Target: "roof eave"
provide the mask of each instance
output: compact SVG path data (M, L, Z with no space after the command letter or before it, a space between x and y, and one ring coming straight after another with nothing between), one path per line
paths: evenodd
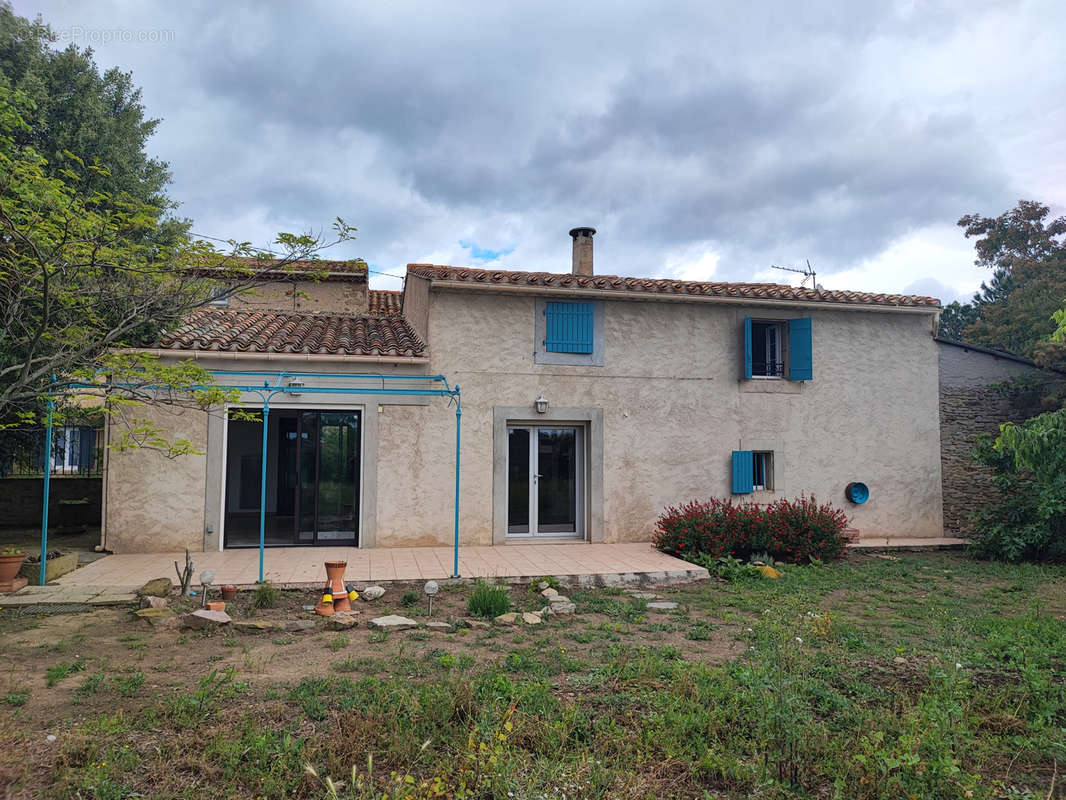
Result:
M379 363L417 365L428 365L430 361L428 354L423 356L353 355L343 354L297 353L186 349L172 348L116 348L115 352L146 354L159 357L200 360L233 360L250 359L270 361L294 361Z

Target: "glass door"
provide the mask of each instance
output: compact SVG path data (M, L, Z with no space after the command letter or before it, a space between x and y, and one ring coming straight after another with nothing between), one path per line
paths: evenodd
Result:
M581 428L566 426L509 426L508 431L508 535L517 536L558 537L578 537L583 534L582 515L582 492L583 458Z

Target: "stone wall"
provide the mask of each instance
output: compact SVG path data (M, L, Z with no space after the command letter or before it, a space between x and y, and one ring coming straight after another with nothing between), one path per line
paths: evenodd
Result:
M939 342L940 383L941 461L945 535L966 537L972 532L969 516L979 506L995 501L997 492L992 483L992 471L976 463L972 455L978 436L985 433L996 434L1001 424L1008 421L1020 422L1044 411L1041 400L1050 390L1053 383L1063 381L1066 377L1040 369L1026 362L944 342ZM1007 392L1002 389L1013 379L1023 379L1026 391Z
M49 529L83 526L99 527L101 518L102 492L102 479L98 477L59 477L53 476L50 481ZM0 529L40 529L43 498L43 477L32 478L7 478L0 480Z

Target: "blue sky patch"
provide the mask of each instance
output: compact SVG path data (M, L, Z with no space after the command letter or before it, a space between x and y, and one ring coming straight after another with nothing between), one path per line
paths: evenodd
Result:
M469 240L459 240L460 247L470 251L471 257L475 260L483 262L493 261L504 256L508 255L514 251L515 247L511 247L498 250L493 250L481 247L474 242Z

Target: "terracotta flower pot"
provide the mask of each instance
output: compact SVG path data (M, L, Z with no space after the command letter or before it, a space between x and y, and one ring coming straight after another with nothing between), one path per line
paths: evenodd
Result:
M17 575L26 557L26 553L17 553L8 555L0 555L0 583L11 583Z
M225 585L221 587L221 592L222 600L226 602L226 603L235 602L237 597L237 588L232 585Z
M325 565L329 586L333 599L333 611L347 611L351 608L344 582L344 572L347 566L347 561L326 561Z

